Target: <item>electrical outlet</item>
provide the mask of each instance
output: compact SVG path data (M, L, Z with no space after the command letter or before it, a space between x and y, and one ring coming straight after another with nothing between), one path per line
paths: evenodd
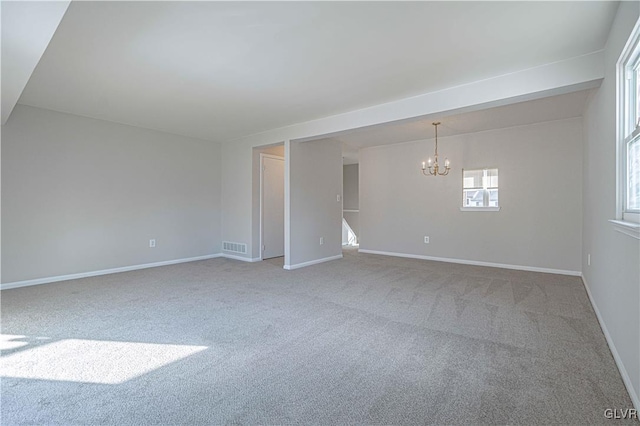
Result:
M320 237L319 244L322 245L324 244L324 238L322 237Z
M591 264L591 256L589 253L587 259L588 266L592 265Z
M151 248L155 248L156 246L156 240L154 239L150 239L149 242L149 247Z
M424 244L429 244L430 242L430 237L428 236L424 236Z

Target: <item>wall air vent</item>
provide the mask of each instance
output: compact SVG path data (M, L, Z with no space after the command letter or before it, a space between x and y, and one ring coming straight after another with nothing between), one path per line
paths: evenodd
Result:
M223 251L234 252L234 253L245 254L247 253L247 244L242 243L226 242L227 241L223 242Z

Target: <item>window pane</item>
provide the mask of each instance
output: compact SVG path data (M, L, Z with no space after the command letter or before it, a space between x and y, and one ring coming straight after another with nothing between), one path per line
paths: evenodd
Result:
M483 170L463 170L463 188L482 188Z
M634 77L632 80L634 85L635 85L634 89L635 93L635 102L636 100L635 110L633 116L632 130L636 128L640 123L640 68L636 68L634 71Z
M488 178L487 181L487 188L497 188L498 186L498 169L487 169L486 172Z
M483 190L471 189L473 190L464 190L463 193L464 198L463 201L463 206L468 207L483 207Z
M627 168L627 210L640 210L640 138L637 138L628 143L627 150L628 167Z
M489 169L463 170L463 207L498 207L498 169Z
M497 207L499 206L498 201L498 189L490 189L488 190L489 194L489 206L493 207Z
M618 124L623 131L620 136L617 155L618 167L624 174L623 179L618 182L617 189L622 201L622 206L617 206L617 217L622 216L623 220L640 221L640 31L634 30L623 53L624 62L619 65L618 72L624 83L620 85L618 92L618 99L622 108Z

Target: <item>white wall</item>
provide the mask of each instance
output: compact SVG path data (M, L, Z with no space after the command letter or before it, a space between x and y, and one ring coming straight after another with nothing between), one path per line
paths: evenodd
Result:
M582 171L582 122L579 118L449 137L439 139L439 153L452 161L452 170L447 177L423 176L420 163L433 154L434 144L431 140L364 149L360 150L360 249L486 262L569 271L581 271ZM498 167L500 212L461 212L462 198L462 168L473 168ZM430 244L424 244L423 236L430 236Z
M335 256L341 256L342 252L341 236L342 222L342 200L337 201L337 195L342 196L342 143L330 140L311 142L290 142L290 252L289 267ZM319 244L320 237L324 237L324 245Z
M222 240L227 241L248 244L248 255L243 255L234 253L234 255L250 259L254 253L253 234L253 168L253 145L246 143L231 143L222 144L222 156L223 160L221 165L222 177L221 203L222 207Z
M600 88L589 101L584 117L584 182L583 186L584 206L583 239L583 274L595 305L600 314L604 331L610 335L612 351L622 365L621 371L638 409L640 409L640 304L640 241L615 231L609 220L616 219L616 63L640 13L640 2L621 2L616 19L612 26L605 52L605 78ZM586 262L587 254L591 254L591 267Z
M220 253L220 146L214 143L98 120L18 105L2 131L2 283L102 270L119 267ZM157 239L157 248L148 247L150 238Z

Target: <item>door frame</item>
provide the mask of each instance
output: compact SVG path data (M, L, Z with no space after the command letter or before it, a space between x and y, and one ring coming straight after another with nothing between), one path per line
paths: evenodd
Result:
M269 158L283 161L283 168L285 158L281 156L274 155L272 154L260 153L260 185L259 208L259 213L260 217L259 226L259 261L263 261L263 222L264 218L263 215L264 181L264 159ZM286 248L285 250L285 256L286 254ZM284 234L283 237L284 240Z

